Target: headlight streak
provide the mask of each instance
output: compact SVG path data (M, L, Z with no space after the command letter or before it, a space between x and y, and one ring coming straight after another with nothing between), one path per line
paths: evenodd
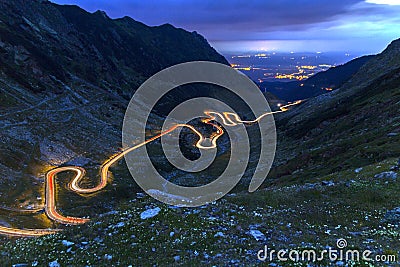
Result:
M100 181L98 185L92 188L82 188L79 184L84 177L86 172L84 168L75 166L58 167L47 172L45 184L45 211L47 216L52 220L62 224L71 225L75 225L84 224L90 220L87 218L83 218L64 216L57 211L56 202L56 191L55 180L58 174L64 172L74 172L75 175L69 185L69 189L74 192L80 194L89 194L97 192L106 187L110 168L114 164L120 160L126 155L145 145L154 141L167 134L174 132L176 129L186 127L200 138L195 145L198 149L211 149L217 147L217 140L224 134L224 130L218 125L212 122L219 116L224 126L229 127L233 127L242 124L251 124L259 122L263 118L277 113L281 113L287 111L292 106L300 104L302 100L297 101L280 107L280 111L267 112L258 117L254 120L242 120L237 114L230 112L225 112L203 111L207 117L201 120L204 123L210 125L217 129L210 137L211 141L209 146L202 146L203 141L207 139L193 126L186 124L177 124L155 136L141 143L127 149L107 159L102 165L100 171ZM9 236L28 237L33 237L52 234L62 230L60 229L22 229L0 226L0 234Z

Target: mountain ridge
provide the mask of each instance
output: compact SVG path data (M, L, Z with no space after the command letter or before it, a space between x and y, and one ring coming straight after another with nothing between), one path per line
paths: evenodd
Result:
M118 90L127 98L133 93L132 88L137 88L146 78L164 68L179 63L196 60L208 60L228 64L224 57L220 55L210 46L206 40L195 32L191 33L171 26L158 26L150 27L126 17L119 19L111 19L99 11L90 13L76 6L54 4L50 2L18 1L1 1L2 31L2 39L16 43L24 43L31 54L39 53L34 59L37 64L48 73L57 79L65 82L70 72L101 87L113 87L112 90ZM41 49L49 52L46 54L40 53ZM35 75L34 79L46 78ZM44 87L37 84L35 87ZM182 42L177 42L178 38Z
M202 36L195 32L190 32L167 25L149 27L130 18L112 19L100 12L90 13L76 6L62 6L46 1L28 1L22 0L10 1L0 0L0 128L2 132L0 140L0 166L1 180L0 199L4 206L15 208L39 208L43 203L41 195L45 174L49 169L62 165L71 165L84 166L88 173L88 177L97 177L98 169L105 159L118 152L121 146L121 131L125 110L131 97L138 86L148 78L160 70L172 65L189 61L202 60L212 61L228 65L224 57L216 52ZM118 170L115 179L126 178L126 187L121 184L115 186L111 185L104 190L109 200L126 197L134 185L127 170L122 164L114 167ZM39 226L49 227L50 222L46 219L39 222ZM96 179L83 181L89 187L96 183ZM66 209L80 209L66 204ZM83 200L77 197L77 203ZM26 218L17 216L17 220ZM109 206L111 201L103 205ZM71 203L68 197L66 203Z
M399 124L400 118L397 111L400 104L400 39L394 41L381 53L371 59L349 80L336 90L308 100L298 107L276 117L278 128L280 132L280 141L276 162L277 167L271 175L291 177L292 180L301 179L306 180L317 175L327 174L345 169L361 167L367 164L372 164L390 157L400 157L399 136L400 131Z
M400 102L400 52L397 41L380 55L368 62L348 81L338 89L303 102L285 113L276 114L278 143L275 163L262 188L252 193L240 184L222 199L200 207L182 208L161 203L136 188L124 162L113 165L106 187L99 193L84 197L68 190L72 174L60 173L55 182L57 189L57 210L64 215L90 218L91 222L78 226L60 225L52 221L43 213L44 199L44 177L48 171L60 166L80 166L88 172L78 186L92 188L96 185L99 169L104 160L120 152L121 125L128 100L137 85L152 72L181 60L192 59L214 60L226 64L197 34L174 30L170 25L148 28L131 19L118 19L112 22L101 12L91 14L79 11L76 17L83 17L89 24L101 20L106 27L93 31L86 25L74 26L66 18L72 19L71 7L60 7L61 13L48 1L0 0L0 166L0 227L53 229L60 228L64 231L48 236L14 239L0 236L0 266L137 266L174 265L191 266L216 265L225 266L286 265L277 259L262 263L258 258L265 242L274 249L291 248L297 251L323 251L336 245L339 238L349 241L348 248L367 249L374 255L399 255L399 219L400 117L398 113ZM244 178L248 179L258 162L259 150L250 150L250 160ZM198 46L182 46L178 38L175 44L186 51L175 49L172 41L182 35ZM254 123L246 128L251 142L261 134ZM122 46L123 51L112 49L125 40L137 40L137 44ZM317 263L324 266L346 264L341 261L332 262L328 258ZM215 159L226 163L230 157L223 149ZM193 148L194 139L186 140L182 134L183 147ZM158 143L149 145L152 156L161 150ZM226 134L219 139L218 148L227 147ZM150 120L149 137L159 133ZM215 167L225 166L220 163L203 176L221 173ZM173 49L164 55L157 47L165 46ZM280 99L263 92L276 103ZM371 261L360 261L359 265L372 265ZM224 92L221 100L232 100ZM125 62L123 56L135 56ZM188 180L193 181L194 176L187 175ZM168 104L177 99L166 99ZM136 160L140 169L141 158ZM298 264L310 264L307 260Z

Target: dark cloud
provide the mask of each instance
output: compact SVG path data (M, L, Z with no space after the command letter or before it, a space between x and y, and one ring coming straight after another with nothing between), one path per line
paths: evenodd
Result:
M317 1L303 0L298 1L286 0L271 1L267 0L224 0L214 1L194 0L146 1L102 0L98 1L84 0L55 0L60 3L76 3L89 10L103 9L112 17L120 17L128 15L147 24L156 25L168 23L191 30L196 30L203 33L210 39L216 40L221 39L225 40L232 39L252 39L249 29L253 32L266 32L283 30L288 31L295 31L307 29L311 25L332 20L337 16L346 13L351 6L363 0L321 0Z
M400 6L379 5L368 3L363 0L274 0L146 0L96 0L51 0L61 4L76 4L89 11L104 10L111 17L115 18L127 15L148 25L157 25L168 23L192 31L196 30L202 34L216 47L222 51L244 46L251 48L259 47L261 41L270 41L270 45L264 45L290 49L314 49L335 51L339 49L342 51L346 48L360 51L360 49L379 52L390 41L400 36L400 28L396 25L400 24Z

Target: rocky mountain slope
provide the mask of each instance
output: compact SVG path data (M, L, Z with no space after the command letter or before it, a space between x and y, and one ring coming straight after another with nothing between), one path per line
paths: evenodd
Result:
M215 203L196 208L177 208L162 204L142 193L133 194L129 185L132 181L123 164L114 168L114 181L97 196L83 198L65 189L69 178L61 175L58 185L59 209L75 216L90 216L93 221L81 226L65 226L63 233L37 238L12 240L0 237L0 264L22 266L121 266L188 265L248 266L270 264L257 260L257 252L266 245L272 249L322 250L335 245L338 238L346 238L350 248L369 249L375 254L399 255L399 186L398 179L400 148L400 118L398 113L400 102L400 40L396 40L382 53L371 59L337 90L310 99L290 111L276 116L279 142L274 166L263 188L251 194L242 187ZM122 118L128 100L138 85L150 75L167 66L190 60L210 60L227 64L223 57L216 53L200 35L169 26L148 27L129 18L111 20L102 12L88 13L74 6L59 6L46 1L0 1L0 175L0 202L9 209L0 211L1 225L18 227L63 227L48 220L43 213L21 215L12 209L39 209L43 204L43 177L46 170L62 164L84 166L90 177L95 177L103 160L119 150ZM344 266L344 262L323 261L321 266ZM270 266L286 265L274 259ZM89 187L96 181L89 179L83 182ZM298 266L307 266L309 262L301 262ZM258 129L249 128L250 135ZM105 213L110 205L113 211ZM252 157L252 164L258 160Z
M320 252L328 248L336 249L337 239L346 239L349 249L368 250L372 251L372 258L376 255L395 256L397 260L382 262L370 262L362 260L354 264L341 260L331 262L328 257L318 262L318 266L398 266L400 253L399 232L400 208L396 208L400 200L400 183L394 178L383 174L394 168L400 168L400 163L392 158L363 168L357 171L349 170L326 176L318 176L322 181L293 186L274 186L251 193L243 192L228 195L215 203L196 208L176 208L158 202L143 194L132 195L129 201L123 202L112 212L102 214L87 224L81 226L69 227L63 232L54 235L28 239L7 240L0 242L1 264L5 266L77 266L269 266L294 266L292 261L283 262L275 258L263 262L257 259L257 253L267 245L269 251L284 249L303 251L313 249ZM297 262L296 266L311 266L307 260Z
M347 169L360 167L380 161L386 158L400 156L400 117L398 113L400 105L400 40L395 40L383 52L373 58L360 68L358 72L340 88L334 91L309 100L299 107L277 117L280 131L280 142L278 146L281 153L277 153L277 167L271 175L276 177L286 176L293 181L298 179L306 181L317 176Z
M146 79L163 68L179 63L196 60L205 60L228 64L224 57L217 53L200 34L176 28L168 24L155 27L149 27L128 17L117 19L110 19L105 13L100 11L89 13L76 6L57 5L48 1L26 0L7 1L0 0L0 127L1 131L0 144L0 200L1 206L19 209L34 209L43 205L43 183L44 173L50 168L61 165L77 165L85 167L92 178L97 176L99 165L121 147L121 128L125 109L136 88ZM0 212L0 220L7 224L9 214ZM117 191L114 187L111 194L123 196L123 189ZM96 179L84 181L88 186L96 184Z

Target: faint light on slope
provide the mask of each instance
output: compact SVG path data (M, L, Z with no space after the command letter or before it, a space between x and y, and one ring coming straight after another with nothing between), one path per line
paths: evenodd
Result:
M376 4L383 5L400 5L400 0L366 0L366 3Z

